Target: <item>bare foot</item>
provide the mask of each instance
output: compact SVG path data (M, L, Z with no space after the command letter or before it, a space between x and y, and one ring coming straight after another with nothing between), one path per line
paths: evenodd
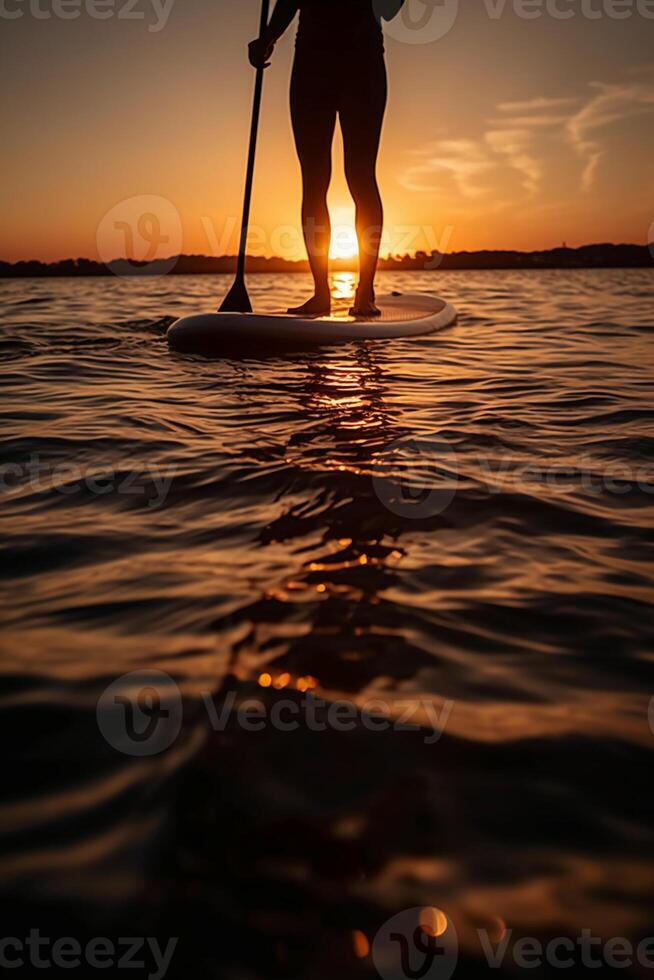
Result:
M297 315L314 316L318 316L330 313L331 307L331 298L329 294L325 296L314 294L307 302L296 307L288 308L287 313Z
M374 292L363 295L357 290L354 303L349 311L349 315L369 318L370 317L376 317L381 315L380 309L376 306Z

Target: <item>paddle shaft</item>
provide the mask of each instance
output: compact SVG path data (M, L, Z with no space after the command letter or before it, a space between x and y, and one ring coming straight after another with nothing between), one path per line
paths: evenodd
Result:
M247 166L239 247L236 277L238 281L244 279L246 249L252 191L258 129L263 84L264 68L258 68L256 73L252 112ZM262 0L260 22L259 36L262 36L268 24L269 0Z

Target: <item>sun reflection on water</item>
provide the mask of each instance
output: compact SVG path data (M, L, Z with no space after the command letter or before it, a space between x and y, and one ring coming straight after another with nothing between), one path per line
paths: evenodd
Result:
M354 295L356 283L356 277L354 273L350 272L335 272L332 276L332 297L334 301L345 300L351 300Z

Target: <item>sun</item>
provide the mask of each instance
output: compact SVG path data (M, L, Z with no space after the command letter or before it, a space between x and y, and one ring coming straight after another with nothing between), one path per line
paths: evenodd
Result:
M332 208L331 218L332 230L329 258L334 259L354 259L358 254L358 243L354 223L354 216L353 211L345 207Z
M355 258L358 254L358 244L354 227L341 226L338 228L332 227L332 236L329 255L330 259L348 259Z

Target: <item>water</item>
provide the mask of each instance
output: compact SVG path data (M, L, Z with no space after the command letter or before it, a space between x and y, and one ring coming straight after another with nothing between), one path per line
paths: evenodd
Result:
M173 316L212 308L229 283L221 277L2 281L2 544L3 674L0 719L10 761L0 822L5 848L0 867L19 920L56 935L109 934L115 923L182 937L168 976L373 976L365 944L390 915L417 906L438 906L457 929L463 962L486 964L478 934L576 938L584 927L604 938L650 936L654 851L650 781L654 736L648 723L653 635L654 509L653 270L382 274L380 289L435 290L460 309L459 326L431 337L320 350L276 358L208 361L169 353L162 332ZM99 733L97 700L111 681L144 668L166 672L148 679L176 717L176 690L184 703L181 731L164 751L128 756ZM256 309L274 309L307 296L307 278L253 275L248 283ZM307 689L323 701L354 705L350 732L332 718L326 731L313 731L307 716ZM247 731L234 712L248 698L257 698L267 714L261 731ZM282 732L269 713L282 703L298 730ZM211 706L233 710L222 730L212 731ZM345 300L353 278L341 273L333 288ZM404 715L419 728L396 730Z

